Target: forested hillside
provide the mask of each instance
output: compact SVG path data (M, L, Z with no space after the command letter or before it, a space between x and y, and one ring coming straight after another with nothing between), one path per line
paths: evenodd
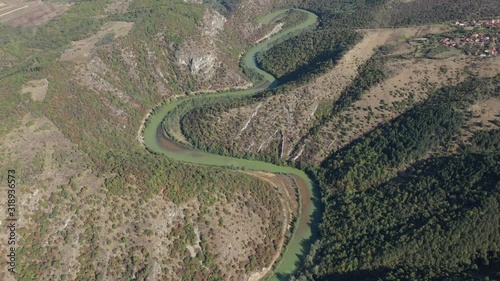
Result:
M403 71L409 64L430 63L445 77L449 65L457 65L455 76L445 78L454 86L438 87L428 77L413 79L422 73L416 68L393 88L382 88L385 97L399 97L389 105L383 100L379 102L382 109L392 108L398 114L394 119L386 119L338 151L333 151L318 169L306 161L295 164L315 170L320 183L325 208L320 226L320 238L306 259L305 268L295 276L299 280L478 280L499 279L498 256L500 238L498 213L500 201L498 139L496 124L499 116L493 104L493 117L476 126L481 129L454 151L444 149L464 136L459 136L472 118L470 108L482 101L498 101L500 89L500 75L483 79L470 68L485 61L467 60L464 72L456 71L462 65L453 49L443 47L440 40L453 34L482 33L483 28L470 31L454 30L444 34L442 30L428 36L401 40L407 42L389 44L381 48L368 60L357 68L358 74L334 102L318 106L314 114L317 118L304 139L305 146L316 140L324 125L349 109L348 115L339 119L347 124L358 115L374 118L372 103L363 108L369 114L359 114L361 107L355 104L383 82L396 76L395 71ZM342 47L350 48L350 42L357 42L356 35L335 27L351 27L410 26L420 24L441 23L457 19L488 18L494 16L498 8L492 1L477 2L468 7L465 1L455 4L445 1L426 2L360 1L342 6L340 2L303 1L299 4L319 12L322 23L317 30L296 36L275 45L258 56L260 66L285 82L294 81L288 85L298 86L297 78L306 76L319 68L319 63L331 59L330 68L345 52L336 51ZM272 113L262 112L261 105L276 94L290 91L285 86L273 91L269 91L250 101L223 101L185 110L175 123L180 123L185 136L197 147L208 151L283 163L278 154L285 142L285 125L275 127L279 137L269 136L269 150L257 156L248 152L256 143L250 140L241 151L237 149L239 140L228 130L206 130L240 108L253 113L245 124L252 122L256 114L265 115ZM237 126L238 122L234 119L228 126ZM431 8L442 7L439 11L431 13ZM402 67L387 68L401 63ZM288 123L292 117L284 116ZM346 132L351 128L341 127Z
M399 80L401 88L385 88L386 95L404 97L393 102L394 108L400 108L403 102L407 109L402 109L394 119L379 124L338 151L333 151L318 169L306 161L297 163L302 167L309 166L319 178L325 208L320 225L320 238L306 258L305 267L296 276L297 280L494 280L500 279L498 254L500 239L499 224L500 188L498 184L500 163L498 129L489 130L484 127L451 153L444 148L460 139L459 135L471 118L470 108L482 101L499 99L500 77L467 79L457 70L454 85L438 88L426 77L421 85L407 89L420 70L415 70L403 81ZM319 14L321 23L317 30L299 35L277 44L258 56L260 66L285 82L294 81L318 69L321 62L331 60L330 67L346 52L337 52L343 47L351 48L350 42L358 42L357 36L349 31L355 28L394 27L439 23L460 20L492 18L500 14L500 6L494 1L381 1L307 1L296 1L297 6L311 9ZM455 55L439 42L451 33L437 33L424 38L422 42L407 40L406 45L396 44L384 46L370 59L358 67L358 74L333 103L320 105L315 112L316 120L304 139L305 146L319 137L318 133L330 121L345 111L353 112L340 119L348 124L361 109L356 103L380 83L397 75L386 66L398 64L401 59L410 64L421 63L420 59L432 60L444 75L448 70L446 61L439 67L440 59ZM268 161L283 162L277 155L284 144L286 126L276 126L279 136L268 145L274 156L269 156L269 150L257 156L247 152L255 144L253 140L245 145L245 153L237 149L239 140L231 142L235 135L223 130L214 135L209 125L245 106L245 101L223 101L203 107L194 107L178 120L190 142L199 148L214 152L249 157L259 157ZM264 94L252 101L252 107L245 107L253 114L246 124L257 114L266 115L260 107L271 95L288 91L284 88ZM373 118L372 104L363 111L369 111L367 118ZM497 112L489 122L495 123L499 116ZM418 102L413 88L421 91ZM389 108L383 100L379 108ZM485 32L473 30L468 33ZM494 124L486 128L496 128Z
M470 20L475 19L477 20L497 17L500 13L500 7L496 0L463 1L449 0L425 0L403 1L377 0L360 0L348 1L336 0L332 1L328 0L295 0L296 5L309 9L319 14L323 26L331 28L348 27L353 28L364 27L366 28L392 26L401 26L422 24L437 23L466 19Z
M433 147L445 144L457 131L463 123L465 116L459 109L464 109L478 99L490 96L498 96L500 88L500 74L491 79L473 79L451 88L444 88L437 91L427 100L421 104L416 106L402 115L394 122L384 125L339 151L332 154L322 165L326 169L325 179L328 183L333 184L339 189L347 192L354 191L363 191L370 187L379 183L388 177L393 176L397 168L417 160ZM360 157L364 161L359 161Z
M250 175L215 167L203 167L176 162L149 152L142 146L138 138L145 115L158 104L170 98L196 89L199 78L190 72L196 66L180 64L178 56L187 42L202 44L206 32L222 32L221 28L213 30L206 27L213 17L222 22L221 17L204 5L187 3L181 0L169 1L93 1L75 1L66 13L43 25L35 26L14 26L0 25L0 168L4 171L15 169L18 181L19 219L23 224L16 229L18 236L16 280L89 280L100 279L123 280L145 280L149 278L184 280L225 280L230 276L246 276L269 265L277 250L283 227L287 220L282 209L282 195L267 182ZM224 258L220 243L227 245L229 232L235 255L232 259ZM4 262L0 280L12 280ZM7 253L6 244L1 244L0 250ZM1 172L1 179L6 181L6 173ZM124 10L112 9L121 4ZM113 28L123 33L119 37ZM246 223L240 223L244 215Z
M500 83L498 75L490 79L472 79L456 86L438 90L426 101L400 116L396 121L384 125L332 155L323 163L318 175L322 182L322 198L325 208L320 226L321 236L308 257L307 268L301 272L298 279L323 280L402 280L438 280L460 276L498 278L498 255L500 238L498 213L500 202L498 139L498 130L477 133L457 155L427 159L423 158L432 147L445 145L458 130L466 117L461 112L476 100L498 95Z
M336 61L351 47L361 39L362 35L351 30L341 29L324 29L303 33L278 44L274 45L268 50L259 54L257 60L261 68L277 77L280 81L284 82L298 79L300 77L312 72L328 61L332 64Z
M250 107L256 108L264 99L248 101L246 107L242 102L230 106L226 102L218 108L212 104L210 108L197 108L179 119L182 123L183 132L196 147L211 151L229 151L234 155L277 160L284 145L285 159L293 159L300 154L304 158L313 158L324 157L329 154L328 148L336 144L343 146L353 131L364 130L350 127L348 123L357 118L343 110L354 110L350 107L374 86L384 80L384 54L380 52L369 61L372 65L356 66L360 74L347 88L332 82L329 89L323 89L322 92L341 92L341 97L332 103L323 101L320 96L312 102L302 104L295 102L295 97L291 97L290 103L295 105L281 104L274 114L273 120L259 121L264 123L253 129L259 132L242 140L232 140L237 134L238 127L244 127L238 118L234 121L224 120L222 124L214 124L214 120L233 114L241 108L245 112L251 111ZM462 20L469 18L471 14L481 18L487 18L494 12L498 5L493 5L493 1L481 1L467 8L464 1L453 5L446 1L440 1L427 5L425 1L350 1L291 1L295 6L312 10L319 15L320 24L316 30L298 35L281 42L258 54L257 59L260 67L277 77L281 83L293 82L282 87L281 93L287 93L302 86L306 96L312 89L305 86L316 77L338 66L339 59L356 43L360 42L362 34L357 28L371 28L392 26L401 27L419 24L444 23L449 24L450 16ZM458 55L440 43L443 38L440 31L426 38L426 43L418 46L406 39L406 52L395 51L387 65L402 61L413 64L412 59L428 58L436 60L428 64L430 68L441 63L439 60ZM324 135L330 135L323 129L327 126L341 126L341 141L333 140L325 145ZM296 107L307 108L313 112L314 120L313 125L302 123L308 121L311 117L300 117L294 111ZM424 12L432 5L442 5L448 7L441 13L434 13L434 18L427 18ZM364 109L369 111L366 123L370 123L375 119L388 117L374 118L373 106ZM404 79L428 75L428 71L414 70L414 74ZM394 109L405 107L411 98L394 105ZM401 81L396 92L404 91L407 82ZM415 27L415 31L429 29L428 34L433 27ZM395 38L391 41L403 41L408 35L402 33L403 38ZM407 23L400 19L401 14L412 20ZM276 124L274 130L267 132L268 124ZM465 31L456 30L446 34L461 34ZM336 75L342 80L343 74L340 69ZM442 79L443 83L452 79L450 73L446 79ZM472 33L484 32L482 30L466 31ZM282 140L276 140L276 135L281 135ZM208 131L216 131L223 134L213 134ZM462 62L459 67L469 68ZM446 30L446 26L434 27ZM287 97L274 98L283 101ZM415 96L409 91L404 94ZM262 114L258 114L256 118L261 119ZM274 140L266 142L267 137ZM267 92L266 96L276 93ZM493 7L487 11L484 7ZM443 66L443 73L448 69ZM406 32L411 33L412 27ZM369 48L364 53L371 52ZM256 142L264 145L255 145Z
M391 6L391 13L390 18L386 24L390 26L410 25L414 25L432 23L437 23L445 21L468 20L479 20L483 19L494 18L500 15L500 5L498 5L498 1L492 0L465 1L443 0L418 0L416 1L392 1Z
M53 0L71 6L41 25L0 25L0 170L16 170L19 218L16 280L255 280L264 275L294 232L301 198L294 179L285 175L266 175L234 170L234 166L210 167L171 160L146 150L142 132L156 106L186 97L190 100L173 109L162 124L167 136L189 147L234 157L255 159L303 168L315 181L322 203L317 206L319 224L312 220L311 231L318 234L317 241L303 241L305 252L293 279L299 280L500 280L500 82L497 27L452 26L449 22L499 18L499 0L271 0ZM281 84L248 97L206 97L209 93L253 86L238 65L240 56L260 38L304 21L304 14L297 9L274 18L269 25L258 21L261 15L284 8L304 8L317 14L320 21L306 32L282 39L256 56L258 66L277 77ZM0 280L13 280L3 262ZM7 252L6 243L0 245L0 252ZM453 42L470 42L454 48Z
M339 28L376 27L374 20L378 10L388 0L358 0L348 1L336 0L332 1L328 0L292 0L297 6L309 9L320 15L321 27L334 29Z
M500 186L498 180L500 176L500 156L496 153L488 154L467 154L428 160L413 165L398 176L382 184L373 186L365 192L344 193L334 197L328 197L321 227L323 238L315 246L308 261L308 268L303 275L312 280L438 280L449 278L468 270L477 272L476 275L484 275L494 279L498 278L498 259L500 240L500 233L498 228L500 221Z

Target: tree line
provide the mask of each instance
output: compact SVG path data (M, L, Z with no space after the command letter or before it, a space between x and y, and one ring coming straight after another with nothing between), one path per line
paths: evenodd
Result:
M498 130L478 132L469 141L469 145L460 149L457 155L434 158L424 157L432 147L444 145L454 136L467 117L463 112L476 100L499 96L500 75L490 78L472 78L456 86L439 88L425 101L417 105L390 123L381 126L328 157L319 168L310 167L320 180L322 199L325 208L320 226L320 236L307 257L304 268L296 276L297 280L451 280L458 277L477 278L498 278L497 271L493 270L498 265L500 186L498 182L500 162Z

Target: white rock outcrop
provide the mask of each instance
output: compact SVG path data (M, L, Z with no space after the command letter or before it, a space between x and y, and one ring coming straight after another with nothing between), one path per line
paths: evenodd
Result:
M201 40L197 41L188 40L176 53L176 57L179 64L188 66L190 73L195 76L204 80L208 80L212 78L216 72L216 68L220 65L217 54L217 48L214 43L218 33L223 30L226 18L216 11L212 9L208 9L205 13L198 27L202 35Z
M216 60L215 56L211 54L203 54L200 56L191 58L189 65L190 70L192 75L200 75L209 76L211 77L214 71L215 64Z
M225 24L227 20L225 17L216 11L212 9L209 9L205 14L202 20L201 28L204 35L210 37L215 37L218 33L219 31L223 30Z

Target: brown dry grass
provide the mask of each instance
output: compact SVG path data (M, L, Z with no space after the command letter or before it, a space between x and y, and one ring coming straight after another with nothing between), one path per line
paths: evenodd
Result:
M25 93L31 93L32 99L35 101L43 101L45 98L47 91L49 83L50 82L46 79L42 79L38 80L32 80L25 84L20 92Z
M324 104L329 104L338 98L340 94L351 82L357 74L358 67L369 59L377 47L391 42L404 41L405 38L444 31L442 27L423 26L410 28L388 29L379 29L361 30L365 35L362 41L344 55L337 63L334 68L307 85L298 88L287 93L273 96L263 102L256 115L251 117L260 102L229 110L217 116L212 128L223 129L224 133L219 145L234 146L241 152L265 153L263 154L275 153L276 143L282 144L284 148L283 158L289 159L294 157L292 153L301 139L315 122L315 113L318 107Z
M4 24L14 26L21 25L25 26L34 25L40 25L47 22L51 19L62 14L68 10L71 6L70 4L54 3L50 3L39 1L2 0L0 3L0 22Z
M452 59L443 60L425 59L414 59L393 61L385 66L386 72L390 74L389 78L373 88L349 108L328 122L320 131L319 136L307 143L314 148L309 150L310 156L316 163L320 162L332 152L344 146L383 123L389 122L418 102L427 98L428 93L442 86L454 85L466 79L472 73L485 77L491 77L500 72L500 57L491 58L486 60L460 56ZM448 71L444 73L439 69L444 65Z
M224 192L215 194L216 202L210 206L204 206L196 199L177 205L161 196L154 197L141 204L136 203L142 195L132 186L124 187L124 193L112 196L103 183L114 174L96 176L90 168L91 161L45 117L39 118L27 115L19 128L15 129L0 140L0 170L15 169L18 178L17 195L19 215L19 226L17 230L20 244L26 246L30 255L23 257L23 264L37 265L43 255L47 255L47 261L54 265L38 272L38 280L59 280L65 275L70 280L74 280L81 274L81 270L90 266L106 280L118 280L124 277L124 265L130 262L131 252L142 263L153 265L148 280L181 280L175 272L182 267L184 259L190 256L189 250L176 252L173 259L174 240L173 233L188 222L193 224L199 243L203 240L216 256L215 261L223 273L232 273L234 280L244 278L248 273L242 268L255 253L254 245L258 246L265 241L276 226L283 224L282 214L272 214L270 207L258 203L252 192L239 192L229 203ZM7 276L5 257L1 257L0 280L15 280ZM3 235L0 242L0 251L6 254L7 236ZM0 212L5 213L6 203L3 199L0 203ZM201 249L195 244L191 245L196 254ZM236 268L224 267L227 263L235 264ZM203 211L204 220L197 221ZM149 255L148 260L142 255L141 251ZM210 227L206 226L205 221L210 222ZM35 251L32 245L40 248ZM233 243L229 248L227 241ZM212 232L215 238L209 238ZM166 277L165 268L169 272ZM219 224L221 217L224 222Z
M126 12L132 0L116 0L110 4L106 9L107 12L112 13L117 13L122 14Z
M106 35L109 33L113 33L115 38L127 35L131 29L134 23L124 22L108 22L103 25L98 33L84 39L72 43L72 47L64 52L61 56L60 61L69 61L77 63L84 63L88 61L91 57L95 48L96 48L95 44Z

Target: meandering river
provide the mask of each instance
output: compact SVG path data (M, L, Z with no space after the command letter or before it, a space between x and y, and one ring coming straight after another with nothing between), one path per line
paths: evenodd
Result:
M182 103L192 99L201 98L197 96L190 96L167 103L153 110L147 121L143 131L144 145L149 151L165 155L171 159L191 163L251 170L290 174L295 175L299 178L298 185L300 196L300 213L291 238L285 247L281 259L276 263L271 280L288 279L284 276L294 273L310 243L312 233L311 228L312 215L318 206L319 199L314 197L312 182L303 171L290 167L277 165L261 161L241 159L213 154L183 147L165 137L162 132L162 122L169 112ZM307 19L299 24L281 31L260 43L250 48L242 59L245 66L261 74L265 80L261 83L269 86L260 86L245 90L233 91L211 94L203 94L203 97L240 96L251 96L263 90L277 86L278 82L272 75L257 67L255 57L257 53L270 44L291 33L299 32L317 23L317 16L309 11L300 10L307 15ZM289 10L280 10L260 19L261 23L267 24L276 17Z

